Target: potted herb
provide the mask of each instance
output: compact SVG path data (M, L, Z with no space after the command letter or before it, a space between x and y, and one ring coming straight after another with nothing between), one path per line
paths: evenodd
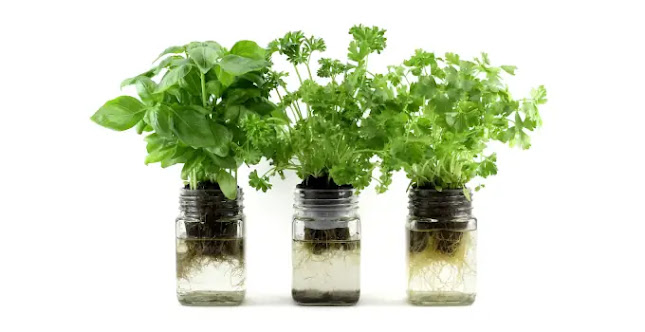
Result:
M285 153L271 157L273 167L260 178L262 183L268 181L268 176L277 173L281 174L286 170L295 171L303 181L296 187L293 226L293 279L292 296L297 303L307 305L351 305L358 301L360 293L360 220L357 212L358 196L357 191L369 185L375 165L371 160L375 152L369 149L360 125L371 106L373 90L373 82L367 69L368 56L373 53L380 53L385 46L384 30L355 25L349 32L354 37L350 44L347 62L325 58L320 58L318 70L314 72L311 67L312 53L326 50L324 40L313 37L307 37L300 31L290 32L270 44L270 50L285 56L292 65L300 84L296 90L290 90L282 78L288 74L283 72L272 72L277 83L276 94L279 99L278 108L293 119L287 126L283 144L287 147Z
M178 164L183 165L181 176L186 183L180 194L180 216L176 219L177 248L177 295L180 302L187 305L217 305L239 304L243 299L245 291L243 194L237 183L237 169L242 164L256 164L264 154L273 155L272 147L266 145L267 137L279 135L273 123L283 121L270 115L277 107L267 99L274 86L268 75L270 65L264 48L251 41L239 41L229 50L212 41L170 47L161 53L154 68L123 82L122 86L135 85L139 97L121 96L107 102L90 119L105 127L119 131L135 128L138 134L146 133L147 151L146 163L160 163L163 168Z
M401 66L390 67L387 77L390 85L398 94L391 100L402 113L400 127L389 132L386 152L382 156L382 182L388 184L393 171L403 169L411 181L409 198L408 237L408 298L411 303L422 305L458 305L471 304L475 298L476 261L475 256L477 221L472 215L471 192L467 186L474 178L485 178L497 173L495 153L488 153L489 142L496 141L527 149L531 146L528 133L541 125L538 106L546 102L546 91L543 85L531 92L531 97L519 100L513 99L502 79L503 74L514 75L515 66L492 67L486 54L472 61L461 59L457 54L447 53L443 58L419 49L415 54ZM394 122L390 116L372 117L381 126ZM474 189L479 190L483 184Z

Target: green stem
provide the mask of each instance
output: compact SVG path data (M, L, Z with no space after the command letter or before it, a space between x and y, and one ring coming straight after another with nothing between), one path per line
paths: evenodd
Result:
M294 68L295 70L300 83L302 86L303 81L301 76L297 67L298 66L294 64Z
M298 69L296 65L294 63L294 67L299 80L301 86L303 83L303 81ZM296 99L296 106L300 114L301 120L302 118L302 113L299 104ZM309 116L309 107L307 104L307 113Z
M306 66L308 73L310 79L313 80L313 77L310 69L309 60L306 64Z
M201 85L202 101L203 107L207 107L206 87L205 82L205 74L202 73L200 77L201 81Z

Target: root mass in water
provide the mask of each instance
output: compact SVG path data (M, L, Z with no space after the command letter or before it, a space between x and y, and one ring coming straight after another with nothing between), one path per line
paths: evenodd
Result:
M177 265L177 277L185 279L189 278L192 274L200 272L203 267L210 264L225 263L243 268L244 262L244 242L243 238L227 239L207 238L209 239L178 239L177 248Z
M448 301L453 298L458 298L460 294L475 294L476 263L475 258L475 231L461 232L432 230L434 231L409 231L409 247L408 258L409 290L410 294L425 294L441 303L442 298Z

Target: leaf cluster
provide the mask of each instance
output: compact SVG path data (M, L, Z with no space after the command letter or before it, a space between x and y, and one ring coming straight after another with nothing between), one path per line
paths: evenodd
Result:
M275 83L269 72L271 64L268 60L266 50L254 42L245 40L238 42L229 50L214 41L194 42L181 46L169 47L161 53L150 70L123 81L122 87L135 85L138 97L121 96L105 103L91 118L97 124L119 131L135 128L138 134L146 133L147 153L145 163L160 163L163 168L182 163L182 178L194 187L201 181L217 182L227 198L235 198L237 193L237 170L241 164L257 164L263 156L274 156L281 147L266 143L275 141L281 127L273 123L284 121L272 114L278 108L268 97Z
M472 60L465 60L455 53L446 53L443 57L418 49L414 55L399 66L390 66L384 77L392 95L393 111L384 116L375 118L375 132L382 128L387 147L381 155L381 180L385 185L390 182L393 171L403 169L414 186L433 186L438 189L447 188L464 188L469 181L476 177L486 178L497 173L496 153L487 153L487 147L492 140L527 149L531 146L528 133L541 125L538 106L546 102L546 91L543 85L533 90L529 98L513 99L503 80L504 75L515 75L515 66L492 66L486 53ZM387 186L380 186L379 190L384 191Z
M282 142L288 149L287 153L271 158L274 167L267 173L280 173L286 170L293 170L303 179L310 177L326 177L340 185L351 185L359 190L369 185L375 164L371 159L375 154L361 124L368 119L371 109L384 107L383 100L377 91L382 83L367 71L367 61L370 54L379 53L385 48L385 30L359 25L351 28L350 33L353 38L350 43L346 61L322 57L318 61L319 66L316 72L311 69L312 55L316 52L321 52L327 49L323 40L312 36L307 38L301 31L290 32L272 42L269 48L271 52L283 55L291 63L300 83L297 89L291 91L282 79L289 74L274 72L270 75L276 78L275 90L279 100L278 107L285 117L294 120L287 124L286 133ZM304 68L306 76L299 71Z

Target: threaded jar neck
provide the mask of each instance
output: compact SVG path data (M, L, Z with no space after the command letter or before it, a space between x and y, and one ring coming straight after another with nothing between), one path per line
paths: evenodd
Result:
M358 197L353 188L323 189L296 188L294 198L295 198L294 207L296 216L308 218L353 218L358 216Z
M182 189L180 192L180 210L186 218L197 219L204 221L217 221L221 219L225 220L235 217L241 217L243 213L243 192L241 188L238 188L237 196L233 200L226 198L220 189Z
M423 188L412 188L409 193L409 202L408 206L410 215L414 217L433 219L444 221L449 221L453 219L463 219L472 218L472 201L468 199L464 193L463 189L443 189L441 192L435 189Z

